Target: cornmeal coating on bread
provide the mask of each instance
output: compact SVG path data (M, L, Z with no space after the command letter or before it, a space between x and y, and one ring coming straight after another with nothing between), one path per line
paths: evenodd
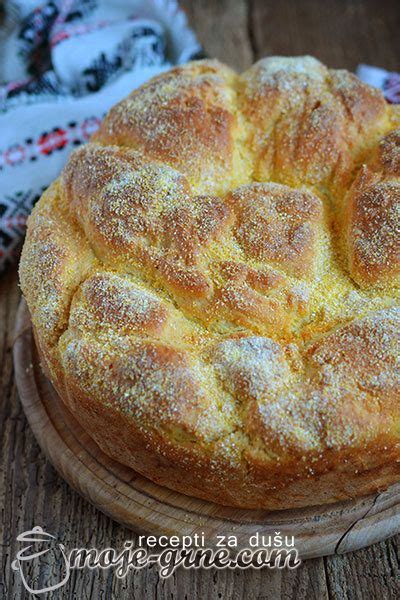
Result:
M21 286L31 313L36 340L46 372L71 412L106 453L158 483L187 494L238 507L276 509L332 502L374 492L400 479L399 263L400 149L400 113L376 91L346 71L330 70L313 57L263 59L241 75L214 60L194 62L156 77L111 109L91 141L73 153L59 178L46 190L30 217L20 268Z

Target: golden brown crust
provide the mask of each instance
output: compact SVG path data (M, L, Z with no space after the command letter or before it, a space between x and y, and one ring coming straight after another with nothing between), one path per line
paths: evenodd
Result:
M60 178L43 196L31 216L21 262L21 285L30 309L37 343L47 372L69 409L107 453L163 485L219 503L252 508L284 508L329 502L375 491L395 481L400 473L398 350L400 320L395 285L398 262L399 149L398 118L380 94L344 71L330 71L313 58L265 58L241 76L215 61L193 63L157 77L111 110L93 141L72 155ZM343 236L344 255L336 239L337 230Z
M382 133L387 112L384 99L380 92L368 86L346 71L331 71L314 58L308 56L295 58L270 57L261 60L243 74L243 110L254 127L251 138L256 160L256 175L258 180L273 180L292 185L306 184L322 188L327 185L341 186L347 182L356 158Z
M258 183L241 187L231 193L228 200L235 210L236 218L234 233L237 240L242 246L246 255L259 261L274 264L298 276L307 274L312 275L312 266L316 256L316 229L322 218L322 203L317 197L311 194L273 183Z
M350 273L360 285L398 284L400 280L400 130L396 130L382 139L369 165L362 168L349 193L348 204L348 248Z
M103 144L117 144L140 150L149 158L178 168L192 179L209 179L207 191L212 190L218 177L226 177L230 172L233 160L233 129L235 122L231 84L237 76L229 68L214 61L193 63L188 67L177 67L168 72L157 77L135 91L124 100L111 109L93 139Z

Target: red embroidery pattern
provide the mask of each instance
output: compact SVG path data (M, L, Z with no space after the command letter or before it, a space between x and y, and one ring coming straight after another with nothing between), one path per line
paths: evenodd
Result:
M42 156L51 156L53 152L62 150L69 145L78 145L88 140L93 133L98 129L101 119L95 116L85 118L80 124L73 122L69 122L65 127L56 127L48 132L42 132L36 139L28 138L23 142L14 144L0 152L0 168L17 166L27 161L35 161Z

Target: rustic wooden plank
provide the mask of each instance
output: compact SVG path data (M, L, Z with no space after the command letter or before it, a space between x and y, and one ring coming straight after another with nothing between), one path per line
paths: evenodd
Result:
M353 71L359 63L371 64L393 70L399 70L400 42L400 2L396 0L338 0L327 2L316 0L285 0L279 1L249 0L249 15L250 27L253 32L253 49L257 58L269 55L292 55L313 54L332 68L346 68Z
M195 29L199 40L208 56L217 58L222 61L239 70L243 70L253 63L253 54L248 29L248 8L246 0L200 0L196 1L182 0L181 4L186 12L191 26Z
M357 600L374 599L398 599L400 594L400 577L399 560L400 536L396 536L384 542L379 543L357 552L326 559L326 568L328 584L332 598L339 600L346 598Z

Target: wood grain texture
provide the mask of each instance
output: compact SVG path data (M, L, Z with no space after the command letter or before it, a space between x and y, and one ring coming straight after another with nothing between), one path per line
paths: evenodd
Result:
M249 0L249 29L252 33L252 45L256 59L272 54L293 55L312 54L332 68L344 68L354 71L359 63L365 63L397 71L400 67L400 2L396 0L300 0L285 0L278 2L259 0Z
M209 56L214 56L241 71L255 60L268 55L295 55L312 54L332 68L344 68L354 71L358 64L365 63L396 71L400 70L400 2L396 0L281 0L216 0L182 1L191 23L195 28L199 39Z
M180 4L185 9L190 23L195 30L199 40L208 56L215 57L240 71L245 69L253 63L253 52L248 28L249 24L249 7L246 0L220 0L216 1L204 0L193 1L189 0L181 0Z
M243 0L184 0L184 5L207 53L217 57L240 69L267 53L312 53L333 67L343 66L352 69L361 61L399 70L399 21L400 3L396 0L328 0L323 2L315 0L263 0L247 2ZM38 524L55 533L70 547L82 545L99 547L122 546L123 541L136 536L101 513L69 487L55 471L40 450L27 423L15 389L11 353L14 322L19 296L15 269L0 277L0 599L24 599L29 597L9 567L16 551L16 535ZM61 597L65 599L96 600L153 598L158 600L177 599L248 599L267 600L279 598L302 600L348 599L355 600L395 599L400 597L400 535L351 554L308 560L297 571L273 572L255 570L243 573L235 571L178 571L169 580L161 580L153 566L121 581L106 572L74 572ZM54 572L56 565L48 563L48 573ZM348 17L351 10L356 11L354 17Z

